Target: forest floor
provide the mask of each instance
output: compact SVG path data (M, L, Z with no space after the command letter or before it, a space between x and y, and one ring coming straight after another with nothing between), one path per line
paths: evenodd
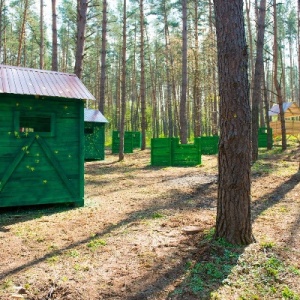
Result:
M283 154L278 147L268 153L264 150L260 151L260 158L252 168L252 208L253 230L256 242L246 247L233 246L222 240L214 241L213 236L216 213L217 185L217 156L202 156L202 166L192 167L150 167L150 151L137 151L133 154L126 154L124 162L118 162L118 156L107 152L105 161L85 162L85 207L73 208L66 206L55 206L2 209L0 216L0 299L39 299L106 300L183 299L300 299L300 194L299 149L297 145L292 145Z

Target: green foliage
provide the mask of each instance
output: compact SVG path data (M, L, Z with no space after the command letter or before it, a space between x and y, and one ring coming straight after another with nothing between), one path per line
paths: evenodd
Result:
M286 288L285 286L282 292L282 295L283 299L288 299L299 300L300 298L300 296L298 295L293 291L286 286Z
M210 259L197 262L188 261L186 268L186 279L178 289L182 289L187 288L193 292L200 299L204 299L206 294L215 286L216 286L225 280L238 260L241 248L231 244L222 239L215 240L213 239L214 233L214 228L211 228L210 230L204 233L203 240L200 245L206 250L204 256ZM211 293L212 299L219 299L217 293ZM176 289L174 293L176 293Z
M164 215L158 212L152 214L152 219L159 219L164 217Z
M95 238L91 240L87 245L87 247L94 251L95 250L101 246L105 246L107 244L105 240L97 238Z

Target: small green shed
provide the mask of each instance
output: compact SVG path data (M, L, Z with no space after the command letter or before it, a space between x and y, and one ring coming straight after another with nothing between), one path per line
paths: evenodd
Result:
M85 160L104 160L105 156L105 124L109 122L107 120L99 110L84 108L84 119L85 149Z
M64 73L0 65L0 184L0 207L5 207L59 203L73 203L77 206L82 206L84 202L84 99L95 100L94 96L86 88L76 75Z

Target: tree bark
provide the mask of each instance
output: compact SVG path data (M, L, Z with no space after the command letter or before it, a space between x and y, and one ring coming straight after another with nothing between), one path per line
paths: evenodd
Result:
M219 86L220 102L220 138L218 164L219 170L217 212L215 238L225 238L228 242L236 244L248 244L254 241L252 233L250 201L251 197L250 189L251 185L250 175L251 153L251 144L250 140L251 132L251 118L249 98L249 86L247 70L248 57L245 33L243 13L243 0L214 0L215 11L218 55Z
M122 44L122 65L121 86L121 110L120 131L120 140L119 157L119 161L125 160L124 159L124 142L125 124L126 102L126 41L127 43L126 34L126 24L127 24L126 20L127 16L126 9L126 0L124 0L123 3L123 23Z
M216 65L215 60L213 55L213 59L211 59L211 67L210 65L212 76L212 84L211 92L213 96L213 100L212 125L212 134L214 135L218 135L218 103L217 90ZM212 47L214 48L216 47L215 43L214 28L214 20L212 11L213 7L212 8L213 5L212 0L209 0L209 22L210 38L212 42Z
M187 0L182 0L182 86L181 90L180 113L180 139L182 144L186 144L187 142Z
M87 19L87 15L88 1L86 0L77 0L77 27L76 44L75 63L74 72L81 80L82 74L83 60L84 56L85 36L86 23Z
M267 150L271 150L272 148L272 137L270 125L270 118L268 114L269 112L269 105L267 89L268 91L265 78L266 78L264 69L264 65L263 68L263 83L264 91L263 89L264 95L263 99L264 97L265 114L265 118L267 129Z
M201 135L201 96L200 83L199 56L199 48L198 27L198 21L199 17L198 10L198 0L194 1L194 19L195 41L195 47L194 56L195 60L194 81L193 95L194 101L194 137L200 137Z
M273 50L274 72L274 84L277 94L277 100L279 107L279 115L281 123L282 148L283 152L287 147L286 135L285 120L284 116L283 103L282 91L281 86L278 80L278 47L277 28L278 30L277 23L277 1L273 0L273 4L274 30L274 39Z
M106 72L106 46L107 42L106 38L107 34L107 1L103 0L102 5L102 34L101 55L101 65L100 86L100 91L99 104L99 108L98 106L100 112L104 113L105 109L105 92Z
M2 50L4 53L5 46L3 45L4 43L3 38L4 40L5 35L4 16L4 4L5 0L0 0L0 62L3 63L4 54L2 58ZM4 38L3 36L4 34Z
M166 8L166 2L167 1L163 0L163 8L164 24L165 46L165 54L166 68L167 92L166 107L168 119L168 136L172 138L174 134L172 108L172 91L171 72L172 60L170 50L169 34L168 23Z
M297 29L298 37L298 72L300 72L300 0L298 0L298 9L297 7L298 13L298 31ZM298 104L300 107L300 77L298 74Z
M44 69L44 28L43 30L44 22L44 1L42 0L40 0L40 69Z
M259 106L262 101L262 93L261 86L262 88L263 70L263 54L264 40L265 26L266 4L266 0L261 0L259 10L257 24L257 31L256 52L256 56L254 76L253 84L252 105L252 162L255 162L258 158L258 139L259 117Z
M58 71L58 47L57 30L57 21L56 4L56 0L52 0L52 71Z
M17 62L17 66L20 66L21 64L22 48L24 43L25 35L25 25L27 16L28 8L28 0L25 0L24 5L24 10L22 22L19 35L19 43L18 47Z
M253 50L253 43L252 30L250 12L250 7L251 5L250 0L247 0L245 1L246 5L247 26L249 45L249 58L251 74L250 83L251 84L250 91L250 104L253 100L252 99L253 95L252 94L253 90L253 86L254 72L255 72L253 55L254 51ZM256 4L255 7L257 10ZM257 18L257 13L256 16Z
M145 84L145 69L144 48L144 11L143 0L140 0L140 52L141 74L140 88L141 104L141 123L142 137L142 141L141 150L145 150L146 148L146 130L147 126L146 119L146 105Z

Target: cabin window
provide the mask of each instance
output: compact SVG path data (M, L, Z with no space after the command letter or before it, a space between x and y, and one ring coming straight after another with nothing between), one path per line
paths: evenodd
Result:
M20 128L20 132L51 132L51 117L36 117L20 116L20 122L19 124Z
M37 133L42 136L54 136L55 115L53 114L43 114L23 112L15 112L15 131L17 132L26 133L27 135L33 133Z

